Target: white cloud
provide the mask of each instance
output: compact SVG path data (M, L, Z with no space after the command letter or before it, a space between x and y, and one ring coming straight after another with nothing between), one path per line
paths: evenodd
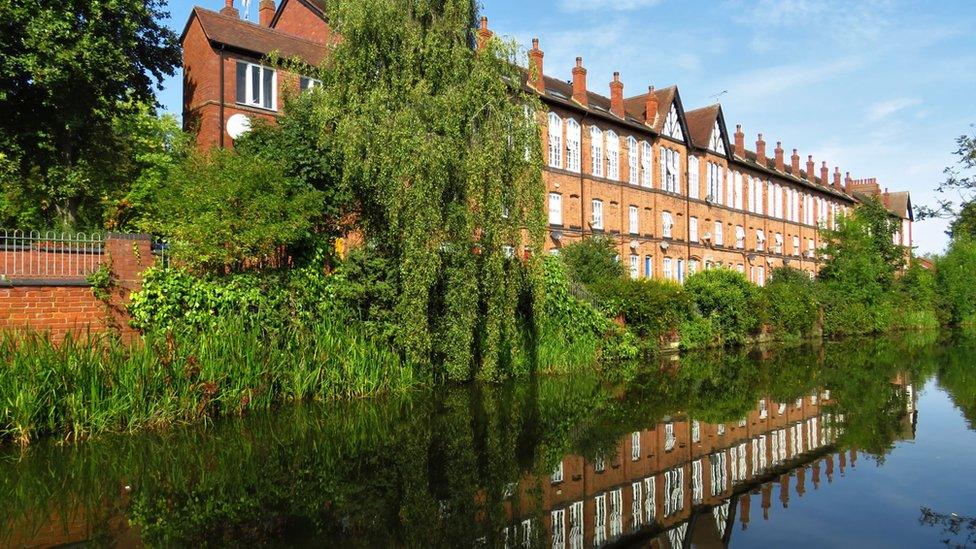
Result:
M629 11L649 7L659 4L662 0L560 0L559 9L564 12L574 13L592 11Z
M875 103L869 106L868 111L868 122L879 122L903 110L921 103L921 100L917 98L895 98Z

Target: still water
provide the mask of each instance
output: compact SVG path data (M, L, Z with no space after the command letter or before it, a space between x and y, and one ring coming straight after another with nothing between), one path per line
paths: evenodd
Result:
M976 545L976 337L930 333L758 351L663 358L612 382L594 375L539 378L503 387L454 387L368 401L284 408L276 413L224 420L212 425L132 436L105 437L77 445L39 444L28 449L0 448L0 547L49 546L84 542L96 546L294 546L555 547L636 546L647 547L931 547Z

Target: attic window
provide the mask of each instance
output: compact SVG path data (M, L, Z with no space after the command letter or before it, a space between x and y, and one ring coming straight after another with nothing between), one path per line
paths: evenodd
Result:
M679 140L683 140L683 134L675 105L676 104L672 103L669 113L667 116L664 127L664 134L669 137Z
M569 99L567 95L561 93L556 91L549 90L548 93L553 96L558 98L565 99Z
M723 155L726 153L720 127L718 121L715 121L709 142L709 149L715 152Z

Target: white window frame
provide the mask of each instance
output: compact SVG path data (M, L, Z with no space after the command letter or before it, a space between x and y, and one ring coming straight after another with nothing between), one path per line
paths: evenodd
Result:
M599 199L593 199L591 202L591 227L596 230L604 230L603 215L603 201Z
M640 174L638 170L639 160L638 141L632 136L628 136L628 182L632 185L638 185Z
M607 161L607 177L612 180L619 181L619 138L617 134L609 129L605 134L605 142Z
M639 256L636 254L630 254L629 259L630 277L633 279L637 279L639 276Z
M692 215L689 219L689 241L696 243L699 241L698 234L698 218Z
M591 137L591 174L596 177L603 177L604 173L603 132L595 125L590 129Z
M244 101L239 101L236 103L265 110L277 111L277 72L274 68L241 60L237 60L237 66L245 65L245 82ZM271 98L265 97L264 81L266 72L271 72ZM253 79L253 71L258 71L259 88L257 98L254 98Z
M549 167L563 169L563 160L562 156L563 150L563 120L555 113L550 112L548 116L548 163Z
M580 155L581 133L580 124L573 118L566 119L566 169L576 173L580 173Z
M639 235L639 210L638 206L634 205L630 205L628 209L628 222L629 233L633 235Z
M645 187L652 187L652 177L653 173L652 169L653 163L653 148L649 142L645 141L641 143L641 185Z
M745 228L741 225L737 225L735 228L735 234L736 240L735 247L738 249L745 249Z
M688 197L694 199L699 199L700 177L700 167L701 159L698 157L693 155L689 155L688 166Z
M723 246L723 223L719 220L714 221L714 230L713 241L716 246Z
M562 214L561 193L549 192L549 225L562 225L563 223Z
M665 238L673 238L673 234L674 220L672 214L666 211L662 213L662 236Z
M673 268L672 270L673 260L669 257L665 257L662 264L663 274L663 278L666 280L673 280Z

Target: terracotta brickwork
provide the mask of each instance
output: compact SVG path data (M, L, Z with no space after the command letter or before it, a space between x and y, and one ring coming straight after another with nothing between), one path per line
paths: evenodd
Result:
M141 273L154 263L149 237L142 235L109 235L106 239L100 262L110 266L113 283L106 301L98 299L84 276L60 276L56 270L54 275L38 275L28 277L4 274L4 279L0 287L0 331L29 331L47 333L55 340L63 339L67 335L81 336L113 330L128 338L136 333L130 328L126 307L131 293L141 288ZM57 254L47 254L46 259L50 264L58 264ZM33 253L29 250L3 252L8 255L19 254L26 256ZM62 262L71 262L70 254L62 254Z

